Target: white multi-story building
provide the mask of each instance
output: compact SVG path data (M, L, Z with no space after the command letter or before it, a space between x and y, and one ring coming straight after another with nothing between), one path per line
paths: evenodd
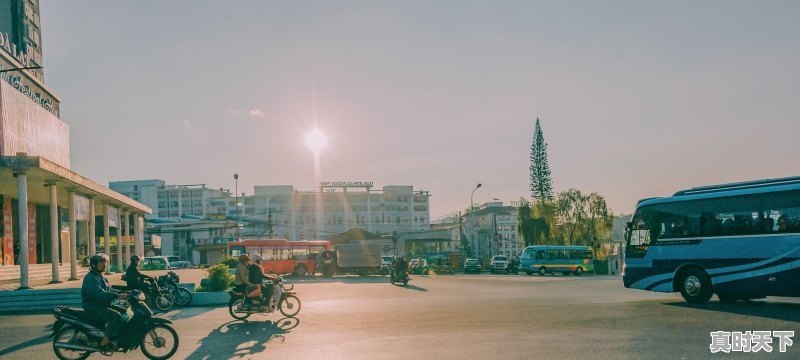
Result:
M412 186L385 186L378 190L373 189L373 182L343 182L341 183L322 183L318 191L298 191L292 185L269 186L256 186L252 202L252 210L249 210L246 197L244 203L243 218L261 220L255 223L263 230L271 223L274 237L299 240L324 239L330 235L344 232L351 228L358 227L377 234L430 230L429 191L415 191ZM246 226L246 235L257 235L258 229Z
M187 185L168 185L162 180L150 180L120 181L108 183L110 188L150 207L155 211L146 218L179 218L184 215L198 216L205 217L212 213L211 208L212 199L225 198L230 198L231 206L235 206L233 198L229 191L222 189L210 189L205 184Z

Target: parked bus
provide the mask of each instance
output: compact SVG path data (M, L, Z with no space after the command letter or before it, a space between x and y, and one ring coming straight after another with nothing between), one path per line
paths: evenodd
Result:
M624 287L661 292L679 292L688 303L706 303L715 292L722 302L773 296L800 296L800 201L800 177L793 177L700 187L677 192L671 197L646 199L639 202L631 222L627 224L625 236L627 245L623 273Z
M309 271L315 269L315 260L320 252L331 249L331 245L329 241L322 240L306 241L291 241L283 239L259 239L257 240L246 240L238 242L233 242L228 245L231 250L231 254L235 257L245 253L249 255L258 255L263 259L261 264L265 272L272 270L279 274L286 274L291 273L297 276L305 275Z
M579 276L586 271L593 271L593 255L590 247L586 246L551 246L543 245L541 246L530 246L524 249L521 255L520 262L520 271L524 271L527 275L531 275L535 272L540 275L560 273L567 275L571 273Z

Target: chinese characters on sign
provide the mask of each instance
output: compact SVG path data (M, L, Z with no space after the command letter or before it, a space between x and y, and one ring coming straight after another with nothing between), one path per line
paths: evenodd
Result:
M762 351L769 352L773 352L773 339L777 339L777 344L779 352L786 352L787 348L793 345L793 341L794 331L748 331L742 332L736 331L732 332L720 331L710 332L711 342L709 346L711 353L724 352L724 353L737 352L757 352Z

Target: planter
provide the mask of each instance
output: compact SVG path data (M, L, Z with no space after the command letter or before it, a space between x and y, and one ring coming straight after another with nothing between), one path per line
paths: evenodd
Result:
M193 295L191 305L194 306L202 306L223 305L227 305L230 297L227 291L219 291L215 292L194 292Z

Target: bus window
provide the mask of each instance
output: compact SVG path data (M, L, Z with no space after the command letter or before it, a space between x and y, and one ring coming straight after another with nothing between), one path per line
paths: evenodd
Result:
M563 260L569 259L570 258L569 255L570 251L568 250L559 250L558 253L558 259Z
M553 260L557 259L558 255L558 250L546 250L547 258L547 260Z
M535 251L531 250L526 250L522 252L521 259L527 259L525 260L533 259Z
M544 260L545 258L545 251L543 250L537 250L535 254L535 258L538 260Z

